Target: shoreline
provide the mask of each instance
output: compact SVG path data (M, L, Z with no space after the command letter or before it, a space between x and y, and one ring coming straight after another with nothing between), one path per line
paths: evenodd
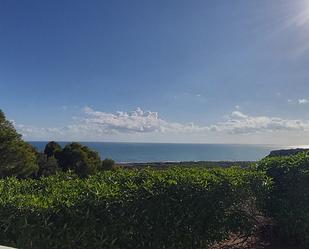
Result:
M247 167L257 161L165 161L161 162L116 162L116 165L126 168L142 168L146 167L163 168L176 166L189 167L208 167L206 168L221 167L226 168L234 166Z

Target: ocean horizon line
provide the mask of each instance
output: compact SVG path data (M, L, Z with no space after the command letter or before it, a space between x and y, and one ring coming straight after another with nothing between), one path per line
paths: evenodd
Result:
M174 145L172 144L178 145L176 144L191 145L242 145L246 145L251 146L249 145L258 146L278 146L287 148L301 146L309 146L309 145L293 145L279 144L249 143L214 143L184 142L141 142L121 141L93 141L73 140L24 140L30 143L35 142L48 142L53 141L59 143L70 143L74 142L81 143L101 143L122 144L169 144Z
M288 148L288 146L276 145L238 144L217 144L187 143L157 143L125 142L79 142L82 144L87 146L100 154L101 158L108 158L112 159L118 163L145 163L182 162L207 161L256 161L268 155L271 151L281 149ZM40 151L43 151L48 141L30 141L30 143ZM62 147L71 142L68 141L58 142Z

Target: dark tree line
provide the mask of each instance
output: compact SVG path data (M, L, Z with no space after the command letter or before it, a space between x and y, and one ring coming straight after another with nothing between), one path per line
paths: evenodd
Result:
M114 161L110 159L106 159L102 161L98 153L83 145L75 142L68 144L63 148L57 143L53 141L48 143L45 148L43 153L38 151L30 144L22 140L21 135L17 133L12 123L7 120L4 113L0 109L0 177L2 178L10 176L21 178L49 176L55 174L59 171L72 171L82 178L100 171L114 168Z

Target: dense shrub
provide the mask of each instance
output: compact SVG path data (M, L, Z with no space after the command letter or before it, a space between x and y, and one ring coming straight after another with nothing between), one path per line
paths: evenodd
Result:
M249 233L253 228L254 221L247 209L248 205L252 206L256 198L256 193L263 194L268 185L268 181L262 173L235 168L210 170L203 169L173 168L165 170L128 170L120 169L112 171L107 171L82 179L76 177L67 173L36 180L26 180L20 181L13 178L0 181L0 243L21 248L58 248L73 249L86 248L141 249L154 248L193 249L206 248L211 244L227 237L229 232Z
M268 176L272 178L273 183L273 187L269 194L269 198L265 200L265 209L267 214L275 219L279 235L282 242L291 244L302 245L304 249L309 247L309 153L302 153L288 157L274 157L266 158L257 164L258 169L265 172Z
M100 168L98 169L99 171L104 170L110 170L114 168L115 168L115 161L111 159L105 158L107 159L102 160L102 162Z
M299 148L295 148L297 149L287 149L277 150L271 151L269 155L268 156L268 157L272 157L287 156L291 156L296 155L303 152L309 152L309 149Z

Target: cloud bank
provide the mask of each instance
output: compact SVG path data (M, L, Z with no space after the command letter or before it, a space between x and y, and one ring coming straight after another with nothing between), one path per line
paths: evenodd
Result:
M231 115L229 115L226 121L218 123L215 127L216 127L217 131L226 132L233 134L245 134L260 133L264 133L282 131L302 131L309 130L309 122L300 120L292 120L284 119L276 117L258 116L249 116L242 113L238 111L234 111Z
M187 123L171 122L160 118L158 112L145 111L140 108L130 112L119 111L115 113L109 113L95 110L89 107L85 107L79 117L75 117L72 123L64 127L52 128L46 128L29 126L18 124L14 124L18 131L27 139L37 139L42 140L46 139L61 140L105 140L105 139L130 136L133 137L140 137L146 134L169 136L170 135L175 137L176 135L189 137L195 135L208 136L222 136L227 135L236 137L238 135L266 134L280 132L296 132L296 133L309 131L309 120L282 119L278 117L256 116L251 116L243 113L238 110L234 111L225 117L222 121L208 125L197 125L193 123Z
M119 111L116 114L97 111L95 111L87 106L83 109L86 116L80 119L81 122L87 125L88 128L96 130L102 133L138 133L161 132L189 132L199 128L191 124L184 124L169 122L164 120L160 118L157 112L145 111L138 107L137 109L131 112L127 112Z

